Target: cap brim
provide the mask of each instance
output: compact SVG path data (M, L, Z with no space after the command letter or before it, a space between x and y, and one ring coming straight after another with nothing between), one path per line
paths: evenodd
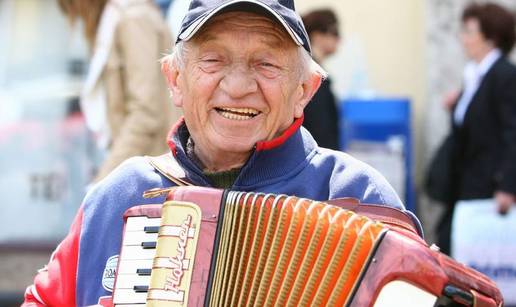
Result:
M287 32L298 46L303 46L303 42L297 33L293 30L283 18L283 17L267 5L259 1L253 0L234 0L226 3L199 17L178 36L179 40L183 40L186 41L192 38L205 23L218 13L224 9L236 4L240 4L244 3L253 4L258 6L264 9L276 18L283 26Z

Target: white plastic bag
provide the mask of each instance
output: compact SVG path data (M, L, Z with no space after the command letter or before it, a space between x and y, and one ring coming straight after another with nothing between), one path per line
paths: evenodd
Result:
M451 244L451 252L453 258L485 274L495 281L502 293L506 305L516 304L516 208L512 208L506 215L499 215L494 199L459 201L456 205L452 223Z

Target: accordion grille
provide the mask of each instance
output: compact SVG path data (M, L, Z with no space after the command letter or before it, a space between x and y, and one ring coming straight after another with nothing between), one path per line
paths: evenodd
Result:
M382 234L386 229L383 225L349 211L320 202L282 195L236 192L229 192L226 201L210 298L210 306L325 306L341 306L347 303Z

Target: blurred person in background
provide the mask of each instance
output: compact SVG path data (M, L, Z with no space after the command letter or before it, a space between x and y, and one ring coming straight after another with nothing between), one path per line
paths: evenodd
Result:
M463 10L461 41L466 55L470 61L464 69L463 87L460 94L450 95L444 101L445 107L451 112L452 126L451 136L453 141L451 160L452 187L448 190L453 194L449 199L448 210L444 214L438 230L438 242L443 252L450 253L450 237L452 216L455 202L459 200L484 199L494 198L500 213L505 214L516 201L516 68L507 58L515 42L515 21L513 13L496 4L487 3L483 4L471 4Z
M317 142L319 146L336 150L339 150L339 138L338 113L335 96L331 89L331 82L328 77L323 82L311 102L305 109L303 126L307 128ZM338 20L335 13L329 9L318 9L301 16L311 43L313 52L313 58L320 64L335 52L340 41Z
M81 98L81 106L88 126L95 134L99 145L107 150L107 156L100 167L95 181L100 180L127 158L138 155L157 155L166 152L166 136L171 124L179 119L180 113L179 108L173 108L165 80L161 74L159 60L170 48L172 39L170 32L156 4L151 0L58 0L61 9L69 18L72 23L78 20L83 22L84 32L92 54L90 67Z

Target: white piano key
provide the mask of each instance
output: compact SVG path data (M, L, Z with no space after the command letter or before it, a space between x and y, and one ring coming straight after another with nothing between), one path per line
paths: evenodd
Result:
M113 299L113 304L117 305L120 304L145 304L147 299L147 293L145 292L136 292L132 289L115 289Z
M124 246L122 247L122 251L119 259L126 260L150 259L153 259L156 253L156 249L144 249L140 246L134 246L130 245L128 246Z
M152 269L153 261L152 259L140 259L136 260L126 259L121 259L119 265L117 274L135 274L137 269Z
M140 216L136 217L128 217L126 223L125 227L125 231L143 231L145 226L160 226L161 222L161 218L150 218L143 216Z
M116 285L115 289L133 289L133 287L137 285L140 286L149 286L150 284L150 276L140 276L136 274L118 274L117 277Z
M141 245L142 242L157 241L158 235L157 233L146 233L142 231L126 231L123 238L123 242L122 245Z

